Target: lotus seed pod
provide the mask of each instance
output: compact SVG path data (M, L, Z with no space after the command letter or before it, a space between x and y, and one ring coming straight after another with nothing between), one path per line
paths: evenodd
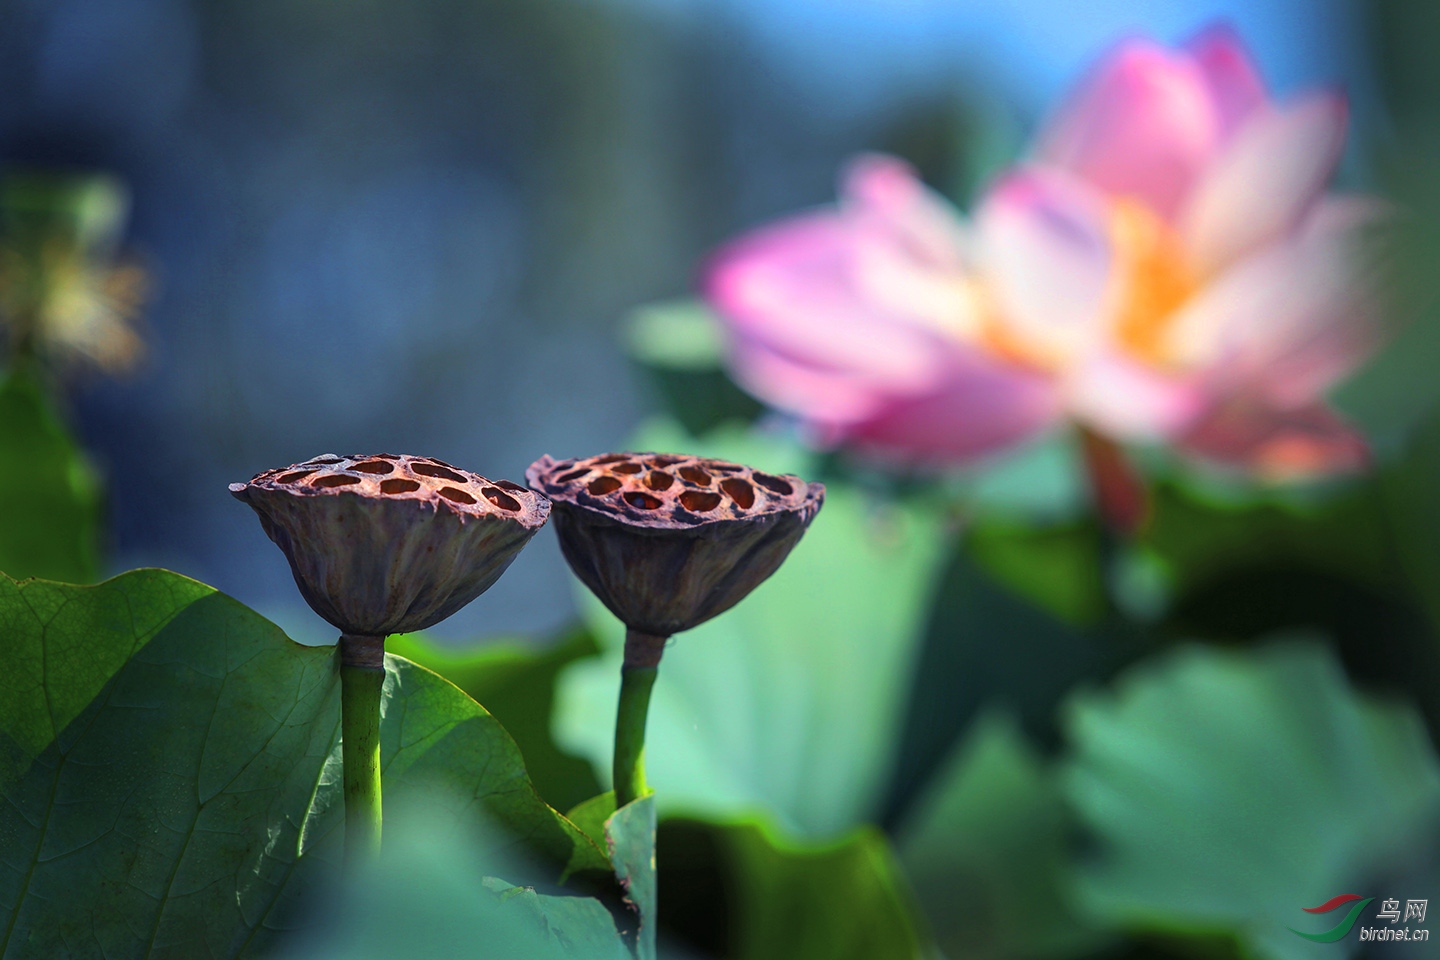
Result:
M345 457L328 455L260 474L247 483L229 485L231 493L254 508L266 533L284 551L303 597L318 614L346 634L374 637L423 629L445 619L489 588L546 520L551 506L546 498L510 481L493 481L431 458L383 454Z
M579 460L556 461L546 455L526 471L531 488L553 500L556 528L564 555L577 576L632 631L660 638L694 627L732 607L777 570L824 503L824 486L792 476L767 474L739 464L690 456L616 453Z

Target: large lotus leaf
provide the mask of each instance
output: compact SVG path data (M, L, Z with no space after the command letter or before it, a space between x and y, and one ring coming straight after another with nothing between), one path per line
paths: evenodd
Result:
M334 648L301 646L236 601L174 573L135 571L92 587L0 578L0 624L9 658L0 685L0 904L2 957L230 957L255 955L294 922L295 908L335 871L343 817L340 793L338 676ZM406 660L388 657L381 730L386 802L403 802L407 796L444 796L434 819L495 822L502 828L497 846L523 845L540 859L541 880L557 880L566 866L590 871L609 868L598 849L533 793L514 743L495 720L453 685Z
M1079 956L1089 954L1104 942L1105 934L1077 919L1066 888L1073 849L1072 823L1051 766L1040 757L1008 715L992 713L982 716L940 769L930 789L920 799L898 835L899 854L939 946L951 960L977 960Z
M638 799L614 812L604 823L604 837L616 875L625 890L626 901L632 906L639 921L636 948L636 960L657 960L657 939L656 813L653 794ZM609 801L613 806L613 793Z
M885 835L873 827L859 827L840 838L821 842L799 842L780 834L761 817L716 822L680 817L661 822L658 845L662 940L677 957L721 957L736 960L908 960L932 956L908 884Z
M1079 884L1085 906L1102 921L1141 929L1233 934L1251 955L1276 960L1317 960L1336 956L1336 945L1311 943L1286 928L1316 931L1332 926L1302 912L1343 893L1390 895L1391 885L1415 869L1440 831L1440 767L1414 711L1356 694L1325 646L1292 640L1239 652L1189 646L1135 668L1110 691L1077 697L1067 712L1074 753L1064 778L1066 794L1097 841L1097 855Z
M457 685L497 718L521 749L529 778L542 797L555 808L563 810L599 793L599 785L589 763L554 746L550 728L556 677L567 664L599 653L594 638L584 629L573 629L549 647L515 641L499 641L465 649L440 645L417 633L388 638L387 649L436 672Z
M295 938L281 956L295 960L621 960L635 960L617 933L612 915L594 898L549 895L498 880L486 872L496 867L513 874L518 868L512 863L507 869L486 851L494 844L484 831L430 817L427 802L412 806L391 803L398 810L387 813L385 844L379 860L342 888L343 895L327 899L318 922L305 934Z
M929 955L917 926L912 896L885 836L873 828L862 827L839 839L821 844L795 844L754 822L728 826L723 833L734 877L736 922L732 955L739 960L914 960Z
M663 815L677 813L726 816L763 808L787 831L806 837L830 837L876 814L891 770L923 621L945 535L939 513L913 506L877 505L860 489L833 483L818 518L779 571L731 611L676 638L666 652L651 700L645 751L647 776ZM570 666L560 678L555 732L560 746L590 758L603 782L609 780L623 628L596 600L584 598L585 616L608 654ZM778 472L809 473L808 457L795 446L749 433L727 432L697 442L672 427L653 426L634 439L633 449L676 449L734 460Z
M53 410L42 386L30 374L14 373L0 383L0 570L14 578L43 577L74 582L89 582L95 578L98 562L99 485L75 443Z
M1042 529L1033 537L1020 528L1003 550L1005 582L980 566L969 547L969 538L955 550L936 595L910 694L892 788L882 823L901 824L907 808L953 754L957 744L985 709L998 705L1014 712L1029 737L1047 747L1058 746L1057 706L1078 681L1098 681L1109 674L1139 646L1124 621L1114 616L1084 627L1067 621L1020 592L1016 583L1023 575L1023 562L1037 544L1047 551L1057 543ZM1066 586L1047 585L1049 599L1084 596L1094 583L1093 571L1083 563L1051 563L1036 555L1032 568L1074 580ZM1078 559L1084 538L1061 536L1058 545Z

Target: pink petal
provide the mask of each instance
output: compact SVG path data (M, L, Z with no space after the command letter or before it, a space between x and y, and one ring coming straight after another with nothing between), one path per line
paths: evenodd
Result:
M908 464L951 464L971 461L1005 450L1032 438L1056 422L1061 410L1052 382L1038 374L999 363L978 350L957 354L954 367L939 388L923 395L892 400L871 418L844 429L843 439L874 455Z
M1113 258L1104 201L1082 183L1058 171L1032 167L1006 177L993 188L977 216L977 254L998 320L1010 338L1035 355L1057 365L1098 342L1106 334Z
M814 421L836 424L853 422L873 415L883 404L888 395L882 386L860 374L813 367L785 356L758 342L738 336L731 344L729 368L737 383L757 398L772 406Z
M1205 371L1211 389L1223 393L1253 389L1290 408L1310 403L1361 362L1373 348L1379 332L1379 281L1372 252L1365 245L1367 231L1383 216L1384 208L1378 202L1356 197L1333 197L1320 201L1293 235L1254 254L1222 273L1172 319L1168 349L1186 369Z
M1347 107L1342 95L1323 91L1282 106L1264 106L1252 111L1203 176L1181 217L1181 230L1187 246L1201 272L1210 273L1293 229L1323 192L1339 160L1345 141Z
M849 163L841 178L842 206L853 219L867 221L870 228L886 234L891 243L900 248L919 265L942 271L953 271L963 268L962 257L966 242L963 226L955 209L925 186L911 165L897 158L878 154L861 154Z
M1105 436L1126 441L1149 441L1167 439L1189 426L1202 413L1209 398L1196 379L1173 376L1116 352L1098 353L1067 371L1063 389L1067 409L1071 416Z
M819 370L859 371L876 380L922 389L940 373L936 333L907 308L902 270L900 289L882 301L862 281L862 253L886 250L892 242L884 231L833 212L820 212L801 216L749 234L720 251L711 263L704 281L705 294L736 335Z
M1068 169L1113 195L1139 198L1168 220L1177 215L1186 196L1220 142L1221 122L1208 79L1189 55L1172 53L1146 40L1128 40L1106 58L1043 133L1037 156L1042 161Z
M1228 137L1251 111L1267 101L1265 89L1251 56L1236 31L1227 24L1218 24L1203 30L1185 45L1209 87L1210 95L1217 112L1222 137Z
M1196 456L1245 471L1271 481L1290 481L1361 470L1369 463L1369 449L1363 437L1322 403L1289 410L1275 409L1251 397L1236 397L1216 409L1181 438L1181 448Z

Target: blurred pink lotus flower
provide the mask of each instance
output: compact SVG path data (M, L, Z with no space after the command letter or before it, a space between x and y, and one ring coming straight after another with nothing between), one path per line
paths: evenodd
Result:
M1344 142L1347 110L1342 94L1324 89L1279 102L1267 94L1245 49L1228 29L1211 29L1175 51L1142 39L1125 42L1104 59L1042 133L1028 158L992 185L969 223L900 160L861 156L843 177L840 203L765 227L720 249L707 271L704 290L729 329L733 372L741 384L768 403L804 417L824 438L912 462L965 462L1018 444L1067 419L1114 441L1165 441L1194 456L1276 480L1355 469L1366 461L1366 443L1325 403L1324 392L1364 360L1377 338L1375 277L1361 235L1383 212L1378 200L1326 192Z

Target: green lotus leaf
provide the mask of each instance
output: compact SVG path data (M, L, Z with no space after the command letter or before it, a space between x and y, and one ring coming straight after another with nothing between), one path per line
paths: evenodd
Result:
M615 811L604 823L604 836L616 874L625 890L627 902L633 906L639 922L636 947L636 960L657 960L656 934L657 888L656 863L656 818L654 796L648 794Z
M387 650L419 664L450 680L487 709L504 727L521 749L529 778L544 800L562 811L599 792L599 785L589 763L556 747L550 733L556 676L566 665L599 653L594 638L584 629L572 629L548 647L507 639L464 649L440 644L419 633L387 638Z
M0 688L0 957L235 957L259 955L297 921L297 913L336 872L343 822L339 761L339 688L334 647L302 647L253 611L204 585L167 571L142 569L92 587L0 578L0 624L9 656ZM383 709L382 758L386 804L434 796L431 820L492 824L493 853L523 848L533 860L530 874L504 877L511 882L555 882L566 872L610 873L608 861L592 842L540 800L528 782L518 748L496 720L452 684L404 659L388 657Z
M751 819L711 826L729 878L728 888L732 925L729 955L739 960L914 960L932 955L919 927L913 896L884 834L872 827L860 827L839 838L822 842L797 842L783 836L763 821Z
M1025 739L1015 720L1006 714L992 713L981 716L943 765L899 832L898 851L939 946L951 960L1068 957L1092 954L1105 943L1107 935L1077 918L1067 887L1073 851L1073 825L1053 771Z
M1241 652L1190 646L1134 667L1111 691L1079 696L1068 707L1067 723L1073 750L1063 778L1066 795L1097 842L1096 856L1082 873L1079 889L1086 909L1102 922L1143 930L1233 935L1249 955L1276 960L1316 960L1336 956L1334 945L1312 943L1290 931L1318 932L1332 926L1333 917L1313 917L1301 911L1346 893L1391 896L1391 885L1420 869L1440 826L1440 766L1418 717L1410 708L1356 694L1325 645L1292 639Z
M330 898L312 930L293 939L280 956L281 960L565 960L635 960L618 934L612 914L595 898L549 894L501 880L487 873L495 868L511 875L521 870L511 857L493 855L494 841L484 829L430 817L430 802L425 799L415 804L389 804L382 856L343 887L343 896Z

